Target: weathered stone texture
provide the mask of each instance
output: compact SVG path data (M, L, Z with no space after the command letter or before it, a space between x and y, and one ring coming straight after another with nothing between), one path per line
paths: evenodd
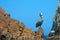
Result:
M35 34L35 32L32 31L32 29L25 28L25 26L24 23L19 23L20 22L14 19L10 18L10 15L5 12L2 8L0 8L0 35L2 37L1 35L4 35L6 38L5 38L6 40L43 40L43 38L42 35L44 34L42 29L41 29L37 32L37 34ZM2 38L3 40L4 38ZM35 36L36 35L36 36ZM1 39L1 38L0 38Z

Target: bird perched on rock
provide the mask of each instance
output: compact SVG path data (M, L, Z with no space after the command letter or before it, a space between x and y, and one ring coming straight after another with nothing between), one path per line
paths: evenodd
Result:
M43 16L41 12L40 14L41 20L36 23L36 27L39 27L40 25L40 28L43 22Z

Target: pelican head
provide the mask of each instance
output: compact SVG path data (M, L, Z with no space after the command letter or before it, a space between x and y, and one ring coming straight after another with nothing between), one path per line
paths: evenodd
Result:
M40 16L43 16L42 12L41 11Z

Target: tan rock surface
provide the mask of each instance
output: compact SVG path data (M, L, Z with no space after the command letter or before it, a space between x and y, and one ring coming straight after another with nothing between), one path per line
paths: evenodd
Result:
M14 19L10 18L10 15L5 12L1 7L0 10L0 33L1 35L5 35L7 38L9 40L12 38L14 38L16 40L22 40L24 36L24 39L26 40L27 37L27 40L34 40L35 34L32 30L32 29L25 28L25 27L24 23L18 23L20 22ZM39 39L39 35L43 36L41 35L43 35L43 30L40 29L37 33L36 36L37 34L36 38Z

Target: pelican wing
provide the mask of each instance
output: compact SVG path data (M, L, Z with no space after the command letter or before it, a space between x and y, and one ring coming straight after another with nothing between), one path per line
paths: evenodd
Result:
M37 27L41 26L42 22L43 21L39 21L36 23L36 27Z

